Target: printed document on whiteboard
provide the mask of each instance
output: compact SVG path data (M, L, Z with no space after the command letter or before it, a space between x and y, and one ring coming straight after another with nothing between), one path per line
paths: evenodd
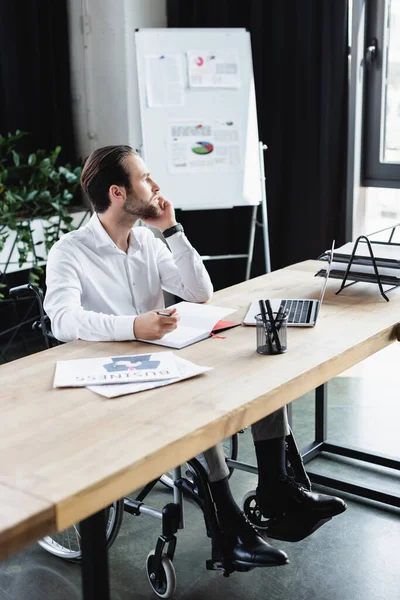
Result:
M183 174L205 172L217 172L230 173L237 172L241 164L241 158L238 125L229 118L225 121L214 120L210 121L195 120L175 122L168 125L167 150L167 158L168 170L170 174Z
M189 87L234 88L240 87L238 54L235 49L229 50L220 50L215 52L202 50L198 51L187 51L188 69Z
M174 106L184 106L184 100L183 62L181 55L145 55L145 77L148 108Z

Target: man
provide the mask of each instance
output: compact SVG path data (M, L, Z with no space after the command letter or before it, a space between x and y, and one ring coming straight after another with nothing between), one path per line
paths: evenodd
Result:
M204 302L210 299L213 289L209 276L199 256L187 239L180 224L176 222L173 204L161 195L159 186L151 177L142 159L128 146L109 146L97 150L88 157L82 173L81 186L93 204L95 212L87 225L62 237L50 250L47 266L47 290L44 308L51 319L53 334L61 341L80 339L96 341L109 340L159 339L177 327L179 317L174 309L169 309L170 317L157 314L158 309L164 308L163 289L190 302ZM346 506L340 499L313 493L296 483L286 472L285 437L290 433L285 410L280 410L252 426L259 471L258 499L264 517L276 518L287 513L299 513L299 520L313 513L327 518L344 511ZM208 474L210 487L224 539L225 550L234 564L248 567L282 565L288 562L287 555L266 543L248 522L232 497L228 481L228 472L222 447L219 443L203 454L200 459ZM132 228L137 219L160 230L168 242L171 251L145 227Z

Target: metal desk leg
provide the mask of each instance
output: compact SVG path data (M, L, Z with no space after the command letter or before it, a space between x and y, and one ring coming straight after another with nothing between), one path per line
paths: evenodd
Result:
M327 384L325 383L318 387L315 391L315 442L320 443L325 442L327 438L328 424L327 388Z
M342 456L355 460L366 463L383 466L394 470L400 472L400 460L394 457L366 452L361 449L349 446L345 446L329 443L327 439L328 419L327 392L327 383L316 389L315 406L315 441L310 444L302 450L303 460L305 464L324 453ZM399 495L390 494L364 486L355 484L351 481L325 476L307 469L308 474L312 482L386 504L391 506L400 507L400 499Z
M303 448L301 452L304 464L305 464L317 457L323 451L327 437L327 384L325 383L315 389L315 437L314 441Z
M106 532L106 521L108 510L104 509L86 519L80 523L81 542L82 552L82 574L83 600L110 600Z
M293 416L292 403L286 405L287 416L289 425L292 430L293 426Z

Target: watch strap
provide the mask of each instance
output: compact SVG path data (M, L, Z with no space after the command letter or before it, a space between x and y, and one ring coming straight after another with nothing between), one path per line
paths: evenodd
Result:
M180 231L184 232L183 226L179 223L177 223L177 224L167 229L162 232L165 239Z

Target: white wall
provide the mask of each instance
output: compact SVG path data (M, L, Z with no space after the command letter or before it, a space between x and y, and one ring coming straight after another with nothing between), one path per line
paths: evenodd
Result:
M68 0L70 42L71 84L72 88L74 128L79 156L84 160L94 149L111 144L128 144L139 150L142 144L135 45L135 29L147 27L167 27L166 0ZM166 306L175 300L170 295L166 295ZM156 235L162 237L158 230L153 230Z
M73 111L77 144L80 156L84 158L95 148L110 144L127 143L138 149L141 143L141 137L134 33L136 28L149 27L167 27L166 0L69 0L70 55L71 59L71 80L73 99Z
M348 205L352 207L352 231L347 232L347 241L354 239L364 232L365 209L365 189L361 184L361 162L362 140L363 95L364 70L361 64L364 52L366 0L353 0L352 5L351 55L351 63L349 87L349 120L348 143Z

